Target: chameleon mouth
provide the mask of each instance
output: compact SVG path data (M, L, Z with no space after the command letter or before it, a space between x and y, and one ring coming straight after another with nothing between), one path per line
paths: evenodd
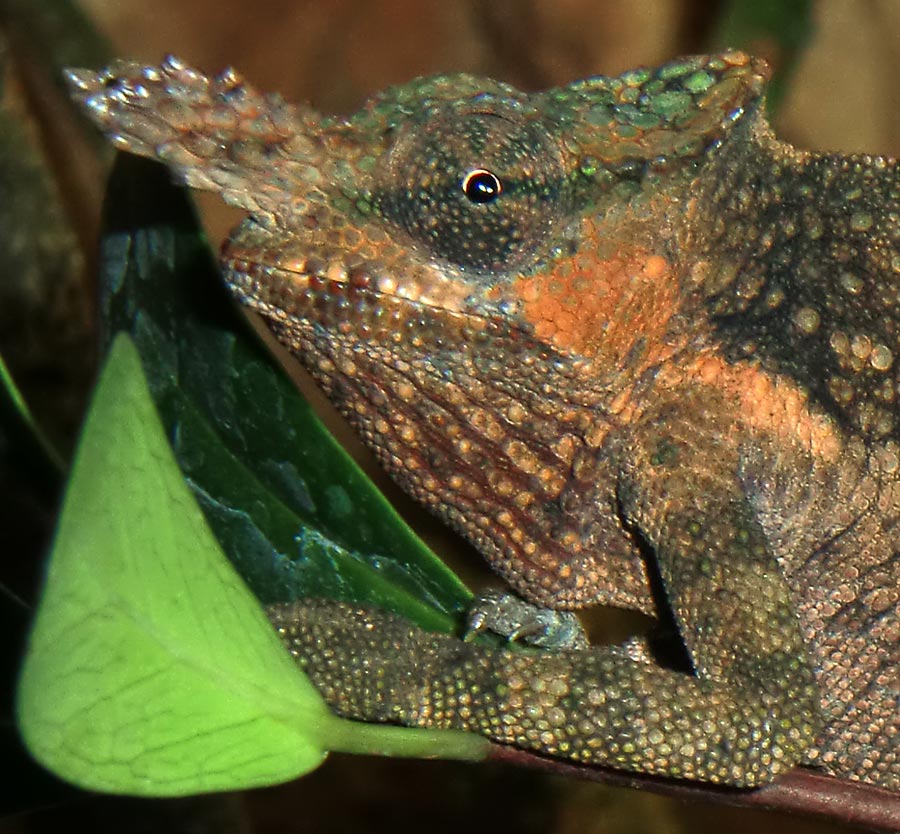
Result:
M251 257L230 248L223 256L224 276L232 292L239 300L269 319L286 323L333 328L346 337L355 334L360 338L390 337L391 341L428 329L429 323L441 319L441 327L454 322L457 329L476 335L499 323L495 316L479 314L465 307L471 293L453 282L431 276L430 287L417 280L399 280L391 277L381 264L348 264L342 260L327 261L315 255L290 259L261 257L258 251Z
M382 331L396 337L413 329L422 331L439 320L444 328L449 324L474 335L488 331L511 331L510 298L490 297L496 290L456 272L448 273L435 264L428 263L388 265L376 260L366 260L357 253L284 251L238 246L232 241L225 245L222 254L224 277L232 292L240 301L270 318L283 321L292 320L336 329L346 335L359 331L359 336L368 337Z

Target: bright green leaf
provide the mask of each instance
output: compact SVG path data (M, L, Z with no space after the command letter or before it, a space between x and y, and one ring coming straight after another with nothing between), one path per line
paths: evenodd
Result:
M75 463L22 676L18 704L20 726L30 750L47 768L82 786L106 791L151 795L175 795L266 784L288 779L315 767L325 756L321 740L335 719L283 649L258 604L219 550L172 456L147 391L137 353L126 336L115 343L91 408Z
M488 742L469 734L359 724L334 717L280 643L259 606L216 543L175 462L152 403L135 346L125 335L116 338L92 404L75 462L17 695L19 725L31 753L51 771L85 788L157 797L266 785L290 779L316 767L328 749L393 755L483 758Z

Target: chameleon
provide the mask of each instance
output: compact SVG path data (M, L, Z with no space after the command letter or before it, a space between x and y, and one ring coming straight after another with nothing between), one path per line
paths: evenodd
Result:
M776 138L764 114L767 65L733 50L526 94L507 84L467 74L438 75L390 87L348 117L329 116L256 90L231 68L212 79L171 56L156 67L122 60L101 71L69 70L71 92L118 149L162 160L187 186L214 191L249 214L224 243L220 261L226 285L300 359L402 488L469 540L518 597L542 611L611 605L652 615L675 644L665 653L652 635L616 644L525 650L425 632L393 614L350 603L311 599L271 607L268 613L282 640L336 711L356 719L468 730L545 755L641 773L752 788L798 765L896 790L900 787L900 185L897 162L880 156L807 153Z

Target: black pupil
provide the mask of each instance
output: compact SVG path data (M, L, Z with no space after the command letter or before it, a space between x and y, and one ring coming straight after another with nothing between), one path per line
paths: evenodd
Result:
M502 190L502 185L498 177L490 171L482 169L477 169L466 175L462 183L463 192L472 203L483 204L491 202L499 196Z

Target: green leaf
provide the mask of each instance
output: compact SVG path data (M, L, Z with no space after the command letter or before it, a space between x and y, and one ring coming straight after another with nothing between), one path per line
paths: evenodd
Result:
M47 768L82 787L116 793L167 796L268 785L296 777L318 765L328 748L354 752L482 758L488 742L471 734L361 725L335 718L281 644L261 608L219 549L171 454L148 391L138 355L129 337L117 337L95 394L76 457L19 686L17 710L19 726L30 752Z
M471 595L458 579L424 546L327 431L230 302L189 203L162 167L128 155L119 158L110 187L101 267L102 309L109 333L129 329L140 352L156 402L177 457L220 543L257 596L266 603L315 595L367 602L400 612L426 629L449 631L456 625L453 616L466 605Z
M45 496L57 496L64 467L60 456L37 426L2 357L0 357L0 464L6 457L11 460L18 472L40 488Z
M152 795L173 795L267 784L294 777L316 766L324 756L322 737L334 719L314 689L297 670L254 599L219 550L172 457L146 389L138 357L129 339L116 341L95 395L75 462L20 683L18 707L20 728L31 752L49 769L82 786L99 790Z

